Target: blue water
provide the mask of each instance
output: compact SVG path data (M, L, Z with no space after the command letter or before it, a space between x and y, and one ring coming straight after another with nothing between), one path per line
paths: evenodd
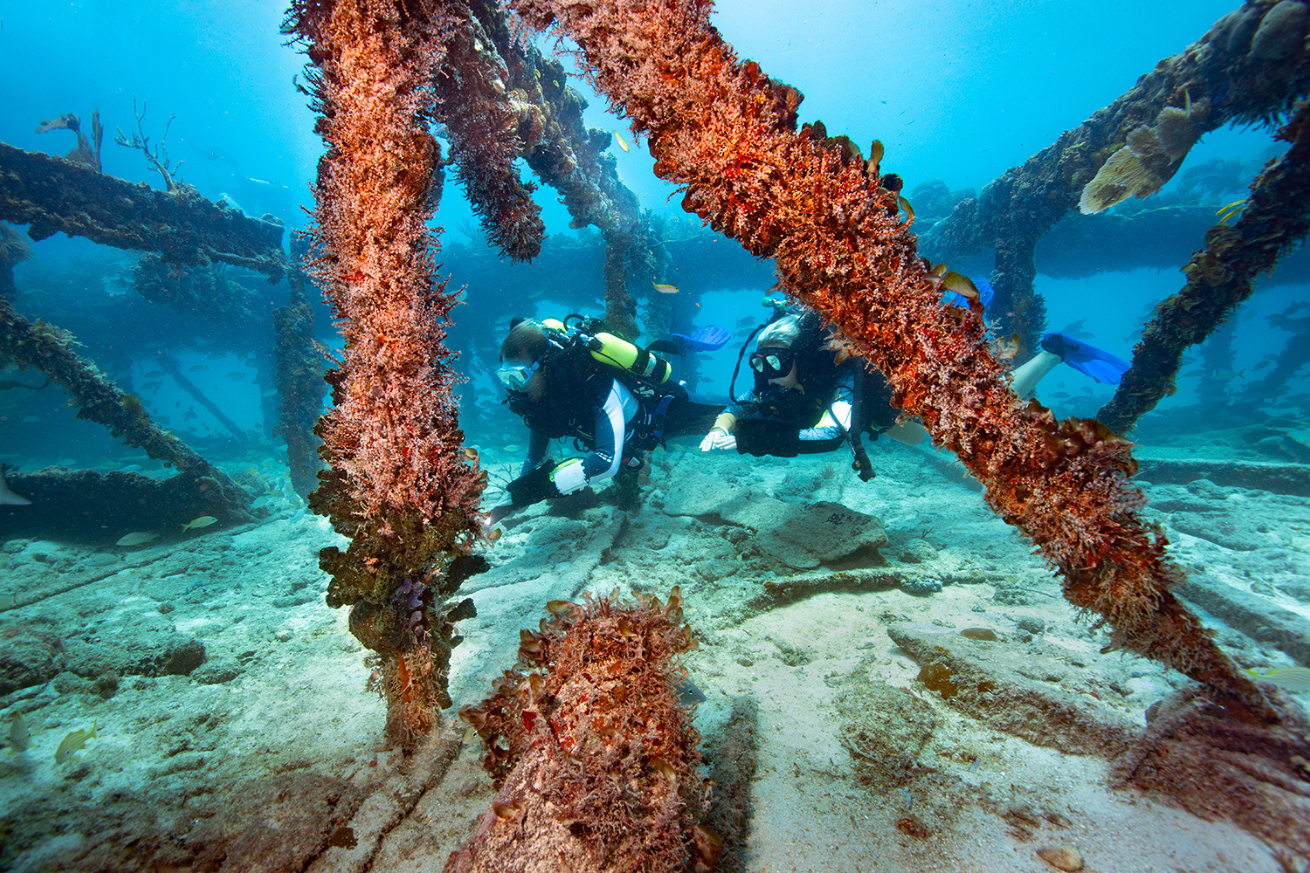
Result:
M212 837L224 869L310 869L309 857L365 821L316 798L339 778L387 795L380 809L424 798L397 833L424 846L382 851L371 869L436 868L461 838L459 820L493 794L470 742L441 791L420 785L426 765L395 779L383 744L383 709L344 610L326 609L317 549L342 541L293 488L279 421L270 322L290 287L238 269L220 268L254 318L229 324L146 300L131 287L138 254L55 234L15 268L15 309L73 331L80 351L167 428L250 490L257 519L244 527L160 525L118 548L137 507L83 514L59 532L5 529L25 506L0 506L0 728L0 840L0 868L23 870L122 869L182 869L182 854ZM1080 706L1107 705L1135 725L1183 680L1154 662L1106 654L1106 633L1075 624L1056 580L943 453L881 441L869 446L879 477L866 487L851 473L848 453L790 460L701 454L693 442L654 453L636 511L612 512L613 494L534 507L478 546L493 566L459 591L479 600L452 665L455 707L477 701L552 599L686 587L688 615L706 641L691 663L708 698L697 728L717 744L734 703L754 700L760 711L732 728L760 751L751 870L1047 869L1031 850L1068 842L1088 851L1088 869L1275 869L1256 838L1156 809L1125 789L1119 814L1099 802L1105 762L1017 741L1002 724L950 716L913 784L884 797L840 784L850 763L833 730L835 690L870 679L915 689L919 666L885 630L900 621L945 629L995 625L1004 634L993 667L1043 681ZM1237 0L724 0L713 20L738 53L805 94L799 118L885 149L882 169L903 176L908 196L927 181L975 193L1132 88L1137 78L1202 36ZM305 228L322 144L303 93L304 59L279 31L285 11L280 0L0 0L0 143L62 156L76 144L71 132L35 133L38 123L70 112L105 122L104 172L162 189L140 152L114 144L115 130L141 130L200 195ZM1197 459L1222 482L1145 480L1147 521L1167 526L1184 599L1218 591L1207 620L1241 668L1305 665L1310 504L1303 487L1310 454L1310 375L1292 375L1272 397L1250 396L1295 335L1277 316L1308 298L1304 251L1261 282L1228 323L1232 371L1215 371L1203 399L1204 347L1189 350L1176 391L1142 421L1138 453L1164 475ZM443 271L462 299L447 341L460 374L460 423L490 476L488 507L522 464L528 439L493 375L510 316L601 315L603 249L595 229L573 230L552 188L537 189L549 237L536 263L508 265L488 247L452 171L439 207ZM679 192L653 175L650 152L576 73L567 83L587 96L586 122L633 145L609 144L623 182L665 223L674 259L662 281L681 287L675 332L718 324L735 334L728 346L675 369L703 393L724 394L748 332L766 317L772 270L681 213ZM169 477L174 471L77 416L56 384L0 363L0 474L30 473L48 465ZM1052 276L1037 269L1049 330L1065 330L1127 359L1155 306L1185 285L1179 272L1200 236L1163 267ZM1267 127L1210 132L1159 198L1177 197L1188 171L1220 158L1240 164L1238 187L1192 198L1208 210L1237 199L1263 162L1281 151ZM814 594L778 594L772 583L810 569L806 531L826 550L841 517L816 501L859 509L861 537L880 522L889 538L879 558L833 546ZM1058 416L1094 414L1114 390L1060 366L1037 389ZM137 651L172 651L178 640L206 645L206 660L159 676ZM955 823L921 846L897 830L909 809ZM100 727L79 758L55 765L60 736ZM835 591L855 565L893 571L867 590ZM313 289L321 348L341 350L329 313ZM1225 469L1234 458L1285 464L1267 479ZM986 279L990 251L959 268ZM16 731L24 713L34 729L30 749ZM652 296L646 280L629 276L634 294ZM1051 823L1035 843L1022 825ZM1107 749L1131 731L1114 722Z
M1130 88L1143 71L1192 42L1234 4L1220 0L1191 3L966 3L956 0L790 4L770 0L765 3L720 3L713 19L740 55L804 92L801 120L819 119L863 146L878 137L887 146L883 166L907 179L907 189L937 177L953 189L979 189ZM5 4L0 13L0 74L7 85L0 121L0 140L24 148L63 154L74 142L68 131L33 132L37 122L73 110L87 126L95 108L105 123L104 172L159 187L160 180L135 151L113 144L114 130L135 126L134 105L147 107L143 129L158 144L169 118L168 151L182 178L212 200L226 194L252 215L274 214L293 227L303 226L320 147L306 99L292 87L304 61L277 31L284 12L278 3L77 3ZM1183 284L1172 271L1145 270L1080 279L1038 278L1053 329L1087 317L1085 328L1111 350L1128 358L1144 313ZM35 248L35 260L18 267L21 287L41 286L56 297L80 282L51 278L80 261L88 272L111 276L131 267L132 255L56 235ZM676 191L651 173L652 158L639 143L628 153L611 145L623 182L638 194L644 209L680 216ZM1272 143L1267 131L1220 130L1197 145L1184 168L1218 157L1247 161L1253 171ZM1264 316L1285 308L1302 290L1284 286L1248 304L1237 340L1238 359L1254 363L1269 345ZM715 287L698 287L703 302L693 325L733 324L761 287L740 299L719 297L744 285L731 274ZM437 219L448 231L444 243L482 245L476 222L456 183L449 179ZM553 242L572 239L565 210L548 188L537 194ZM578 76L568 82L588 95L587 124L631 135ZM214 390L226 408L249 408L249 386L217 384ZM521 302L521 315L555 315L564 304L547 298ZM725 388L731 355L719 354L704 377ZM477 297L478 274L451 275ZM533 283L533 266L519 266L519 282ZM489 362L467 362L474 375ZM1192 402L1186 392L1164 403ZM185 430L207 433L191 420ZM282 302L283 286L270 294Z
M769 1L719 3L713 20L740 55L805 93L800 120L822 119L832 134L845 133L864 148L875 137L885 144L884 168L904 176L907 188L938 178L952 189L981 188L1132 87L1138 76L1191 42L1234 5L1230 2L962 2L950 0L800 4ZM181 177L210 199L231 198L250 214L272 213L292 227L304 226L321 142L313 133L313 115L292 84L303 75L303 59L279 32L282 4L240 0L228 3L148 2L9 3L0 8L0 75L6 83L0 140L22 148L62 154L74 145L69 132L34 133L38 121L74 111L87 127L93 109L105 120L104 170L121 178L161 186L138 152L113 144L115 129L132 130L135 106L147 108L142 129L158 144L168 121L167 150ZM1139 270L1074 279L1037 276L1053 330L1077 322L1108 350L1128 358L1147 312L1183 284L1172 270ZM115 298L128 290L112 278L128 274L135 255L56 235L36 246L33 260L17 267L18 286L33 298L23 311L42 316L40 300L74 304L101 284ZM1243 371L1288 336L1265 320L1303 295L1305 286L1280 282L1250 301L1238 318L1235 371ZM732 325L755 308L768 283L727 273L695 288L701 304L687 330L710 324ZM674 187L654 177L649 152L637 141L629 153L611 145L622 181L639 195L643 208L684 221ZM1218 157L1242 161L1252 174L1274 146L1267 129L1211 132L1195 149L1166 195L1188 168ZM452 336L473 381L463 395L490 395L497 325L476 315ZM476 221L450 173L437 219L447 230L443 244L449 253L486 253ZM220 381L204 389L246 429L268 433L272 405L252 403L253 382ZM537 193L548 228L547 248L575 239L566 211L548 187ZM587 123L633 139L625 121L614 116L580 77L568 81L588 96ZM514 304L519 315L556 315L578 306L574 301L526 294ZM733 358L731 348L703 362L704 389L725 390ZM470 300L503 290L475 268L450 275ZM202 334L210 329L202 320L161 312L160 328ZM200 438L222 431L200 410L193 417L170 424ZM517 266L512 282L531 290L540 266ZM1194 381L1183 380L1181 391L1160 408L1195 402ZM1098 386L1091 401L1059 412L1091 413L1109 394ZM166 416L176 399L169 393L151 400L151 411ZM269 306L285 301L285 285L268 289ZM74 421L69 432L92 440L92 426ZM335 337L320 317L320 340L331 346ZM1240 196L1241 191L1215 197L1216 206ZM26 446L31 441L18 432L7 441Z

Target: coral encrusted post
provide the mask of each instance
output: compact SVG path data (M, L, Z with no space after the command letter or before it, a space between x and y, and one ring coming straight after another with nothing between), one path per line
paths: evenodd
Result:
M469 839L447 860L444 873L501 873L507 871L588 871L592 873L638 873L711 869L721 843L715 833L700 824L709 788L697 773L699 736L692 724L692 712L680 703L678 685L686 676L677 658L693 646L692 631L685 621L677 587L664 605L656 598L639 595L633 605L591 598L583 606L555 600L546 606L554 617L541 623L541 633L522 630L518 668L504 671L491 698L460 711L486 744L483 766L491 773L499 793Z
M388 735L409 748L435 724L438 709L450 705L446 680L455 619L471 612L467 603L452 607L444 603L478 559L467 556L480 531L478 501L486 477L464 461L452 387L458 378L446 363L445 332L454 298L435 274L436 239L426 225L432 215L431 194L440 160L437 142L428 131L432 108L431 82L451 26L434 0L295 0L283 28L305 43L319 131L328 147L319 164L311 272L334 309L345 340L344 356L328 375L334 405L315 429L323 439L322 455L328 463L310 505L352 541L345 553L324 548L319 563L332 575L327 598L329 606L351 605L350 629L376 656L388 702Z
M739 61L708 20L709 0L600 0L588 4L555 0L514 0L511 4L531 27L552 27L575 43L592 83L647 136L656 174L685 188L684 206L758 256L773 256L788 290L835 322L859 352L888 376L898 408L922 419L938 444L948 446L985 486L991 508L1030 537L1064 577L1064 594L1075 606L1099 613L1113 630L1112 647L1127 648L1161 661L1262 713L1269 710L1261 692L1216 646L1211 634L1173 594L1182 573L1165 558L1166 539L1139 515L1143 497L1125 481L1136 467L1126 442L1091 420L1058 421L1040 404L1022 402L1010 391L1007 369L991 354L978 301L971 310L941 305L943 279L918 255L916 240L899 212L898 180L880 174L878 146L871 161L853 158L811 129L796 133L797 91L764 75L756 63Z

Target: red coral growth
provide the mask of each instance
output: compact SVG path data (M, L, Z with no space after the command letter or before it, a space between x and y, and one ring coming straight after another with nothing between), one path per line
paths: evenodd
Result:
M1134 468L1127 442L1089 422L1057 422L1046 408L1021 402L1009 388L1006 368L990 354L981 313L942 307L940 281L917 252L915 238L899 215L895 186L874 163L848 162L810 132L794 133L797 94L762 75L754 63L741 64L708 21L709 0L612 0L583 4L551 0L517 0L512 4L532 27L552 26L576 42L592 83L647 135L657 175L685 186L684 205L759 256L773 256L790 291L837 323L856 350L889 376L897 406L924 421L938 445L948 445L987 488L987 501L1004 519L1027 533L1065 577L1065 596L1078 607L1098 611L1113 628L1114 644L1152 657L1264 710L1261 692L1216 648L1211 635L1171 592L1181 573L1164 558L1165 538L1139 517L1142 495L1125 482Z
M641 597L636 606L618 606L605 599L589 600L585 606L556 602L547 606L556 616L541 623L541 633L521 631L520 664L527 672L506 671L489 700L461 711L488 745L484 763L502 790L468 842L450 857L445 870L571 869L601 871L683 870L694 855L701 863L711 862L717 837L695 824L703 811L706 789L696 775L698 738L688 711L678 703L675 683L684 676L676 657L692 647L691 631L683 622L680 596L676 587L667 604ZM532 867L540 859L549 859L549 866Z
M345 476L359 516L375 519L385 507L417 509L426 520L454 510L477 513L480 485L477 475L458 456L462 441L451 387L459 377L444 363L450 354L443 344L450 309L456 298L435 274L436 239L426 226L433 213L427 197L440 152L429 132L432 75L442 59L441 45L450 25L432 2L398 4L384 0L355 0L341 3L303 2L293 7L293 28L313 43L309 55L319 68L320 131L330 148L319 167L315 235L325 253L312 264L313 272L333 306L346 342L343 362L333 378L335 406L322 426L326 459Z
M447 61L436 81L456 171L492 245L514 260L530 260L539 255L545 230L539 207L530 197L536 186L520 181L514 163L522 146L518 138L519 116L516 100L512 102L504 83L509 74L481 24L464 3L447 3L445 7L457 16L458 24L447 46Z
M438 709L449 704L446 681L455 618L472 610L443 603L460 584L452 568L480 533L479 498L486 476L464 462L452 386L459 377L446 365L445 331L455 297L435 274L436 239L428 229L440 157L437 141L428 133L433 99L431 82L455 25L436 0L296 0L283 27L306 41L319 120L316 128L329 146L319 165L312 272L335 311L346 345L339 368L328 373L335 407L316 426L329 469L319 473L321 487L310 496L313 510L330 516L335 528L353 540L344 554L334 547L320 551L320 565L334 576L328 590L328 605L351 605L351 630L366 646L378 652L388 698L388 736L409 748L436 723Z

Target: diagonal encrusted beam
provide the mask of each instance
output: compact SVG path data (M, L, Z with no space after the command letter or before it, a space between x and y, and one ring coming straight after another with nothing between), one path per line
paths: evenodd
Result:
M60 231L121 249L159 252L168 263L193 265L222 262L264 274L274 282L282 277L287 262L282 250L283 225L278 221L255 219L230 209L222 209L186 188L179 195L128 182L61 158L22 150L0 142L0 220L30 225L28 235L38 241Z
M38 320L34 325L15 311L7 299L0 295L0 360L11 360L22 368L33 368L45 373L68 393L70 404L79 407L78 418L102 424L117 438L142 449L152 458L171 464L191 480L189 489L197 503L226 508L226 515L232 519L249 520L248 508L253 498L240 486L171 433L163 430L151 419L136 395L123 393L95 364L73 351L76 342L70 333Z
M575 42L593 84L647 132L657 174L684 187L683 207L702 216L757 256L774 256L787 287L838 325L861 355L887 375L897 407L922 419L938 444L948 446L986 487L988 503L1004 520L1022 530L1063 577L1064 595L1078 609L1098 612L1113 629L1112 645L1150 656L1210 686L1234 704L1276 719L1260 689L1216 646L1212 634L1173 593L1183 574L1166 556L1167 539L1139 513L1145 498L1126 481L1136 466L1127 443L1092 420L1057 421L1048 409L1018 399L1008 385L1008 370L990 352L978 301L968 310L942 306L942 279L928 268L875 162L849 161L810 131L795 132L795 91L768 78L754 62L740 62L709 21L710 0L604 0L587 4L559 0L514 0L515 9L534 28L552 27Z

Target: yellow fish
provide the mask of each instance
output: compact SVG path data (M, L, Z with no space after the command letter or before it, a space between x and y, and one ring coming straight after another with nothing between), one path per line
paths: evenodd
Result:
M628 144L616 130L614 136L620 146L625 153L630 152L630 148Z
M652 283L653 288L660 293L665 294L675 294L679 293L680 289L673 285L667 284Z
M943 277L943 284L946 289L958 293L971 300L979 300L979 293L975 285L968 277L953 271L947 271Z
M15 712L11 718L10 734L9 741L10 749L9 754L22 753L30 747L31 739L30 731L20 713Z
M202 528L216 523L218 518L210 516L201 516L183 525L183 531Z
M1298 666L1271 668L1261 675L1250 669L1244 671L1251 676L1261 681L1269 683L1286 690L1299 692L1310 691L1310 668Z
M84 747L86 740L96 738L96 723L93 719L93 726L90 732L81 729L70 732L60 744L55 753L55 760L56 764L62 763L69 758L77 751Z

